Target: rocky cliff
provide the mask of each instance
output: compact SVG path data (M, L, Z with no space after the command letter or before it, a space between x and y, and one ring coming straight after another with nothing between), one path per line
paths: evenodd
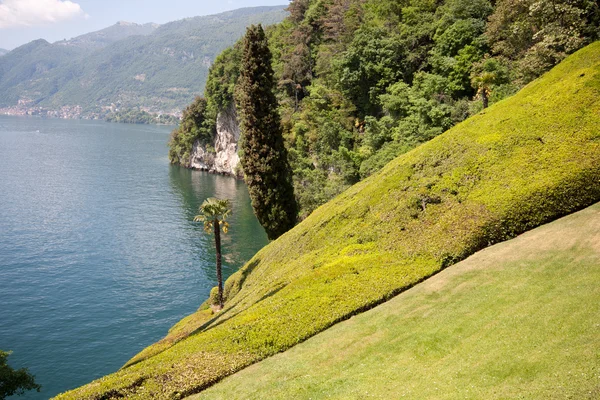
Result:
M240 160L238 154L238 144L240 136L240 132L235 105L232 103L218 114L216 125L216 136L212 147L203 145L197 141L194 143L192 153L190 159L190 168L205 170L211 172L231 175L242 177L241 167L239 164Z

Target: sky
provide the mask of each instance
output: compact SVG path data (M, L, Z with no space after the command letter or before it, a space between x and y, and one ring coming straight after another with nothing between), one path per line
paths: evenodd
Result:
M184 18L218 13L245 7L270 6L288 4L289 0L140 0L0 0L0 48L10 50L36 39L43 38L50 42L58 41L105 28L119 21L142 23L154 22L160 24Z

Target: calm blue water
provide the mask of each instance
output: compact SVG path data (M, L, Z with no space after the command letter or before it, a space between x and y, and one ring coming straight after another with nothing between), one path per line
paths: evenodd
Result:
M209 196L232 199L231 232L223 237L224 271L228 277L268 241L253 214L246 186L235 179L172 167L168 164L166 143L170 128L89 122L0 117L0 349L13 351L8 363L15 367L27 366L43 387L41 393L28 392L24 399L45 399L116 370L140 350L164 336L173 323L196 310L215 284L213 238L204 233L201 226L191 222L201 202Z

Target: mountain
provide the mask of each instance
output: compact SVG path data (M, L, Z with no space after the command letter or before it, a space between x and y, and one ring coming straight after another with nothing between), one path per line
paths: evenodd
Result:
M355 398L357 393L368 393L368 398L381 399L407 398L432 399L591 399L600 397L600 388L592 373L598 365L596 356L600 343L596 321L600 311L600 217L600 203L589 208L482 251L376 308L339 324L290 350L237 373L192 399L260 399L268 392L268 399Z
M72 39L55 43L59 45L79 47L89 49L97 49L105 47L113 43L127 38L131 36L145 36L150 34L156 30L160 25L159 24L149 23L141 25L135 23L120 21L112 26L99 31L94 32L82 35Z
M2 49L0 48L0 57L10 52L8 51L10 50Z
M159 26L152 24L140 25L122 22L103 30L51 44L43 40L37 40L15 49L0 60L0 107L41 108L55 110L68 106L72 108L81 107L82 113L97 116L117 108L124 109L138 107L154 112L179 111L197 95L202 93L210 65L214 59L222 50L231 45L245 32L246 26L255 23L271 24L281 21L285 16L285 6L240 9L216 15L184 19Z
M226 306L216 314L210 307L215 299L209 299L198 311L173 327L166 338L143 351L119 371L73 391L58 395L58 399L182 398L199 392L249 365L286 350L342 321L379 305L480 250L600 201L600 46L599 41L571 56L513 96L497 103L417 148L395 159L383 168L319 208L293 229L261 250L225 283Z

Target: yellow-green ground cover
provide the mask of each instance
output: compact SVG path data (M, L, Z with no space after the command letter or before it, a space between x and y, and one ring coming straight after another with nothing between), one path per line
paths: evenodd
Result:
M176 328L175 337L168 338L157 348L149 348L127 367L78 389L58 396L62 399L177 398L196 393L244 367L289 348L337 323L386 301L452 264L491 244L502 241L554 219L600 201L600 44L596 43L570 57L550 72L515 95L390 163L379 173L353 187L316 211L294 229L264 248L244 267L226 282L227 301L223 311L213 316L204 306L200 315L190 317Z
M517 238L483 250L374 309L339 324L284 353L247 368L191 399L367 399L600 399L600 203L589 208L529 232Z

